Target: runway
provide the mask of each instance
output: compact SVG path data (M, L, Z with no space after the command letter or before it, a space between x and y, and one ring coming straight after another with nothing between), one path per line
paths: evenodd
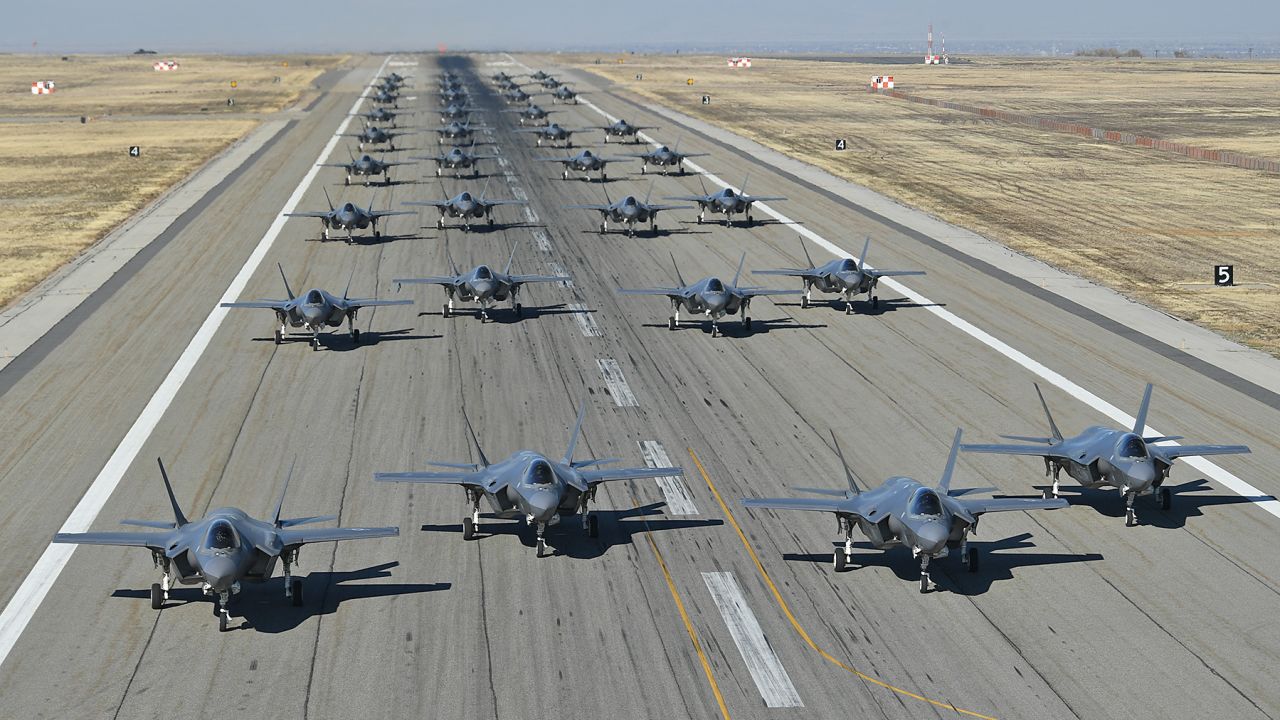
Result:
M487 718L572 717L1277 717L1277 687L1280 518L1182 462L1172 470L1173 508L1139 499L1140 527L1125 528L1119 495L1086 491L1061 512L991 515L980 524L981 570L968 575L955 557L933 565L939 591L919 595L911 552L857 549L853 570L836 575L830 564L835 525L829 517L745 511L740 498L790 495L794 486L842 487L832 430L863 487L897 474L936 480L956 426L977 442L1005 433L1045 432L1030 370L883 285L879 310L860 299L852 316L824 302L803 311L795 298L755 301L752 332L726 320L723 338L696 324L669 332L665 299L618 296L615 288L673 284L672 254L685 278L731 275L744 251L747 270L803 264L799 231L758 212L750 228L694 223L694 210L660 215L658 233L599 233L598 215L561 205L698 192L698 176L640 175L638 163L610 164L608 183L561 180L558 166L533 161L562 152L533 146L486 82L493 71L521 72L501 54L456 58L493 129L476 151L498 151L478 180L436 180L431 163L394 170L390 188L344 187L337 168L303 181L385 56L363 58L144 263L131 264L35 364L1 369L0 604L7 610L58 530L111 458L298 188L298 209L323 209L328 194L381 208L486 187L490 197L528 196L531 209L497 208L494 228L436 230L434 210L390 219L380 239L320 242L315 220L287 220L253 272L241 298L283 297L277 261L294 285L369 296L414 298L417 304L361 314L362 345L338 332L313 353L302 336L276 347L269 311L234 310L215 328L91 525L115 530L118 518L164 519L169 511L154 459L162 455L189 517L226 504L266 515L295 460L286 514L338 514L343 525L400 525L400 538L306 547L300 556L308 603L288 607L280 580L247 588L232 604L236 630L220 635L210 603L189 587L164 611L150 610L146 588L160 577L143 550L84 546L72 553L0 665L0 697L12 717L248 716L334 718L378 715ZM586 83L590 105L546 105L563 126L603 125L602 111L647 126L721 178L788 200L769 205L852 254L870 234L872 265L928 271L903 282L913 291L1130 414L1148 380L1156 384L1149 425L1192 442L1246 442L1254 452L1213 461L1267 495L1277 493L1278 409L1192 366L844 205L828 194ZM602 533L593 541L570 518L547 535L555 556L535 559L531 538L512 521L483 520L480 540L462 541L463 493L450 488L374 485L373 472L423 469L426 460L474 462L464 418L491 459L525 447L559 456L581 400L589 407L579 455L683 466L683 478L605 485L597 499ZM571 274L573 283L526 288L524 320L500 308L488 324L466 312L444 319L439 288L393 286L392 278L444 274L449 263L502 265L517 242L516 271ZM962 455L955 483L1029 497L1044 480L1040 460ZM1109 419L1064 391L1045 387L1058 424L1069 434ZM432 108L437 55L418 55L409 69L411 104ZM438 152L431 133L412 137L395 159ZM751 284L790 288L785 279L743 274ZM597 131L575 135L575 147L601 141ZM600 153L642 152L608 143ZM831 256L807 239L815 261Z

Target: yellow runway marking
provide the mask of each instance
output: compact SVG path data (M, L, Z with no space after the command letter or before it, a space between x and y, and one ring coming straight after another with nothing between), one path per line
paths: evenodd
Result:
M990 716L958 708L948 702L938 701L892 685L877 678L867 675L844 663L818 646L792 613L780 592L763 566L751 545L694 451L690 447L688 451L696 466L724 513L727 521L733 526L741 541L779 606L795 630L807 645L828 661L867 682L898 694L967 716L984 720L997 720Z
M714 676L708 659L702 647L697 633L692 623L663 557L653 540L646 521L645 537L661 568L671 595L676 605L687 632L697 653L703 669L717 702L723 720L731 720L723 697Z

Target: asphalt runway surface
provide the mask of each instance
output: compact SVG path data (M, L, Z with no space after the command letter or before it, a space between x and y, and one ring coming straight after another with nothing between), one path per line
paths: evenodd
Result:
M304 547L305 607L288 606L280 579L246 588L232 603L233 630L220 635L210 600L185 587L158 613L146 593L159 576L145 550L81 546L55 577L0 667L1 714L10 717L602 717L1188 717L1276 717L1280 518L1180 462L1169 481L1176 498L1167 512L1140 498L1140 527L1125 528L1119 494L1072 491L1068 510L986 516L975 539L982 567L969 575L955 556L933 563L936 592L917 592L918 564L905 548L881 553L860 542L850 571L831 570L835 522L826 515L745 511L740 498L793 495L794 486L842 487L833 431L863 487L897 474L936 480L956 426L972 441L1046 432L1029 371L883 286L878 310L861 298L852 316L824 301L802 311L797 298L757 299L750 333L729 319L720 338L699 324L668 331L666 299L618 296L615 288L673 284L672 254L685 277L731 276L743 251L747 270L803 264L798 232L758 212L748 228L694 223L695 210L660 215L657 232L600 234L597 215L561 205L696 192L698 178L639 174L639 163L610 165L608 182L567 181L507 114L486 81L506 56L458 58L493 130L476 149L501 154L474 179L437 181L430 163L394 170L390 188L343 187L341 170L321 169L297 209L324 208L323 193L383 207L486 187L490 196L528 196L531 208L498 207L495 227L436 230L434 209L390 219L381 238L320 242L317 221L289 219L255 269L241 298L283 297L277 261L297 291L317 285L339 293L353 274L352 295L414 298L417 304L362 313L360 346L339 331L313 352L302 335L276 347L269 311L231 310L173 392L164 382L386 58L364 58L144 263L137 263L32 366L0 395L0 603L9 606L61 526L155 396L173 394L91 526L116 530L118 518L170 515L154 459L162 455L189 517L228 504L266 516L295 460L286 515L339 514L343 525L399 525L400 538ZM1157 383L1149 424L1193 442L1246 442L1254 453L1214 461L1266 493L1276 493L1280 411L1186 365L839 204L826 195L600 90L588 99L688 152L711 152L698 163L733 183L750 174L750 192L790 198L771 206L853 254L870 234L873 266L927 270L906 285L1131 414L1147 381ZM482 519L480 539L463 542L464 493L449 487L374 484L373 472L424 469L427 460L474 462L464 420L492 459L525 447L560 456L580 401L590 407L577 457L617 457L630 466L665 455L686 471L679 484L644 481L606 485L597 497L601 536L590 540L572 517L547 533L554 556L535 559L532 537L518 522ZM526 287L523 320L501 307L487 324L469 312L442 318L443 291L418 285L397 292L391 279L446 273L446 247L458 265L503 264L516 242L518 273L570 273L572 284ZM953 485L1033 497L1045 481L1039 459L962 455ZM1068 435L1105 418L1067 393L1046 389L1057 422ZM436 56L409 68L411 104L432 108ZM550 105L565 126L602 125L605 119L589 105ZM435 154L440 147L424 133L390 157ZM749 283L790 288L787 279L743 274ZM603 140L595 130L575 136L575 146ZM641 152L609 143L601 153Z

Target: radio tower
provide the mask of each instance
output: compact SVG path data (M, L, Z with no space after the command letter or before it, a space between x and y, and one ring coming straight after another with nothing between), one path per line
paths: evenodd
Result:
M932 58L934 54L933 49L933 38L932 25L931 22L928 26L928 38L927 57Z

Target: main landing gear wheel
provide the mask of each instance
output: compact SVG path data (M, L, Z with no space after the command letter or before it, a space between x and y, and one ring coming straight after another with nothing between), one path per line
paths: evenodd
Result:
M318 337L313 337L311 343L313 351L319 351L321 343Z
M971 573L977 572L979 565L978 548L969 547L967 553L965 559L964 557L966 570Z
M752 321L750 317L744 317L743 324L744 330L750 332L752 328Z
M514 307L514 313L517 318L523 318L523 309L522 304L516 303Z
M303 587L303 582L301 578L294 578L291 580L292 594L291 601L293 607L300 607L304 604Z
M466 517L463 521L462 526L463 540L468 541L473 540L476 535L476 525L471 517Z
M451 318L451 310L448 304L442 306L442 314L444 318Z
M158 610L162 609L164 602L164 594L160 584L158 583L153 583L150 590L151 606L153 610Z
M274 344L278 345L282 344L283 337L281 330L277 328L274 332Z
M441 168L437 168L435 172L438 178L442 176L442 172Z
M922 573L920 578L919 591L922 595L928 593L930 588L930 580L927 573Z
M1168 488L1158 488L1156 494L1157 504L1160 510L1169 510L1172 503L1171 490Z
M350 184L350 177L348 176L344 181L344 186L349 186Z
M599 526L598 517L594 515L589 515L587 522L587 535L592 538L597 538L599 534Z
M845 315L853 315L853 306L851 300L847 300L845 307Z
M228 614L225 610L220 612L219 613L219 632L226 632L228 629L229 612Z
M833 565L835 572L842 572L846 570L848 558L843 549L837 549L833 554Z
M714 324L712 326L711 333L713 338L719 337L720 333L720 329L719 329L718 325Z
M879 300L878 296L873 295L871 299L872 305L873 310L878 310Z
M808 297L802 296L800 305L802 309L809 309L810 303Z
M536 557L541 558L545 556L546 552L546 543L544 538L538 538L536 542Z
M361 333L359 329L353 329L351 333L352 339L354 344L358 345L361 341Z
M676 320L674 316L669 316L668 328L671 332L677 329L677 324Z
M1126 508L1126 527L1132 527L1137 525L1136 513L1134 511L1131 506L1130 508Z

